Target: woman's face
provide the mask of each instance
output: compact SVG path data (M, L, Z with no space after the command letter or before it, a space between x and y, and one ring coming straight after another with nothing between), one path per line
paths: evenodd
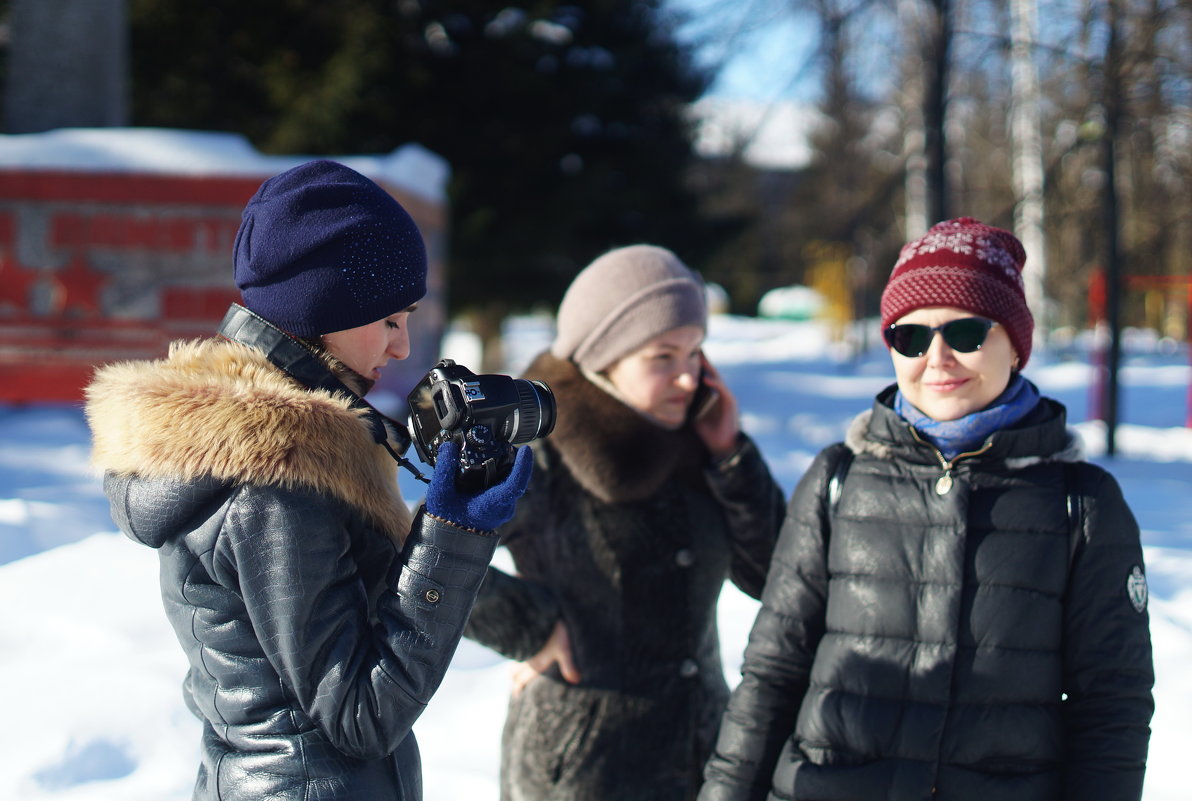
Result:
M654 338L637 350L623 357L606 370L607 377L630 406L667 427L678 427L684 423L688 409L700 379L701 357L700 347L704 337L704 330L697 326L683 326L666 332Z
M995 324L989 331L980 349L969 353L958 352L949 347L940 332L936 332L925 354L918 357L906 357L894 350L890 351L899 388L906 400L933 419L941 421L954 420L986 407L1006 389L1018 357L1004 328ZM970 312L952 307L928 307L918 309L897 320L895 324L914 323L935 327L953 320L977 316Z
M324 334L321 339L328 351L356 373L372 382L379 380L382 370L390 359L403 360L410 354L410 343L408 331L408 317L415 307L411 307L374 322L355 328Z

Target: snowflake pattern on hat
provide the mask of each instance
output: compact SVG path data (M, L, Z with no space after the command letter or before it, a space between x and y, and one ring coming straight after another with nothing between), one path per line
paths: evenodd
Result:
M899 261L895 264L895 269L910 260L921 255L933 254L942 251L951 251L959 254L966 255L973 252L973 234L966 232L953 233L942 231L937 231L933 228L922 238L904 246L901 252Z
M1022 265L1003 247L996 245L990 238L977 238L977 257L983 261L1001 268L1006 276L1021 286L1024 285L1021 269Z

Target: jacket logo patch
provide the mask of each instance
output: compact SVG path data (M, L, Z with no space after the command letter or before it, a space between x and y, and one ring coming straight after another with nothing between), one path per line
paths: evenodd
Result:
M1127 593L1132 605L1137 612L1142 613L1146 609L1148 597L1148 589L1146 579L1140 566L1134 565L1127 579L1126 584Z

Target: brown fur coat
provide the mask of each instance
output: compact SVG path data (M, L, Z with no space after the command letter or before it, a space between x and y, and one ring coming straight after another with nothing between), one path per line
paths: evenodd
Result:
M546 381L558 399L557 422L549 440L570 473L585 490L605 503L624 503L652 497L671 479L706 490L703 470L709 458L707 450L689 427L666 431L589 381L574 364L545 352L537 357L526 371L526 377Z
M98 470L115 474L184 481L207 477L230 482L308 488L330 495L359 510L374 525L401 543L409 530L411 514L398 489L395 462L372 438L367 420L341 396L306 389L267 361L263 354L234 342L215 339L174 343L163 360L112 364L99 369L87 392L86 412L93 434L92 463Z

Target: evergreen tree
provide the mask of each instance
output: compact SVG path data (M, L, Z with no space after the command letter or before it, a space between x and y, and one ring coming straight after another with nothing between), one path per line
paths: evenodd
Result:
M685 184L692 157L685 109L706 83L672 35L672 23L655 0L596 0L584 3L538 2L501 9L481 0L212 0L199 5L173 0L131 0L134 82L133 114L136 124L239 131L266 153L381 153L415 141L442 155L452 168L448 293L453 311L483 310L490 326L508 311L556 302L576 271L606 248L645 240L671 247L695 265L706 239L695 219L696 206Z

